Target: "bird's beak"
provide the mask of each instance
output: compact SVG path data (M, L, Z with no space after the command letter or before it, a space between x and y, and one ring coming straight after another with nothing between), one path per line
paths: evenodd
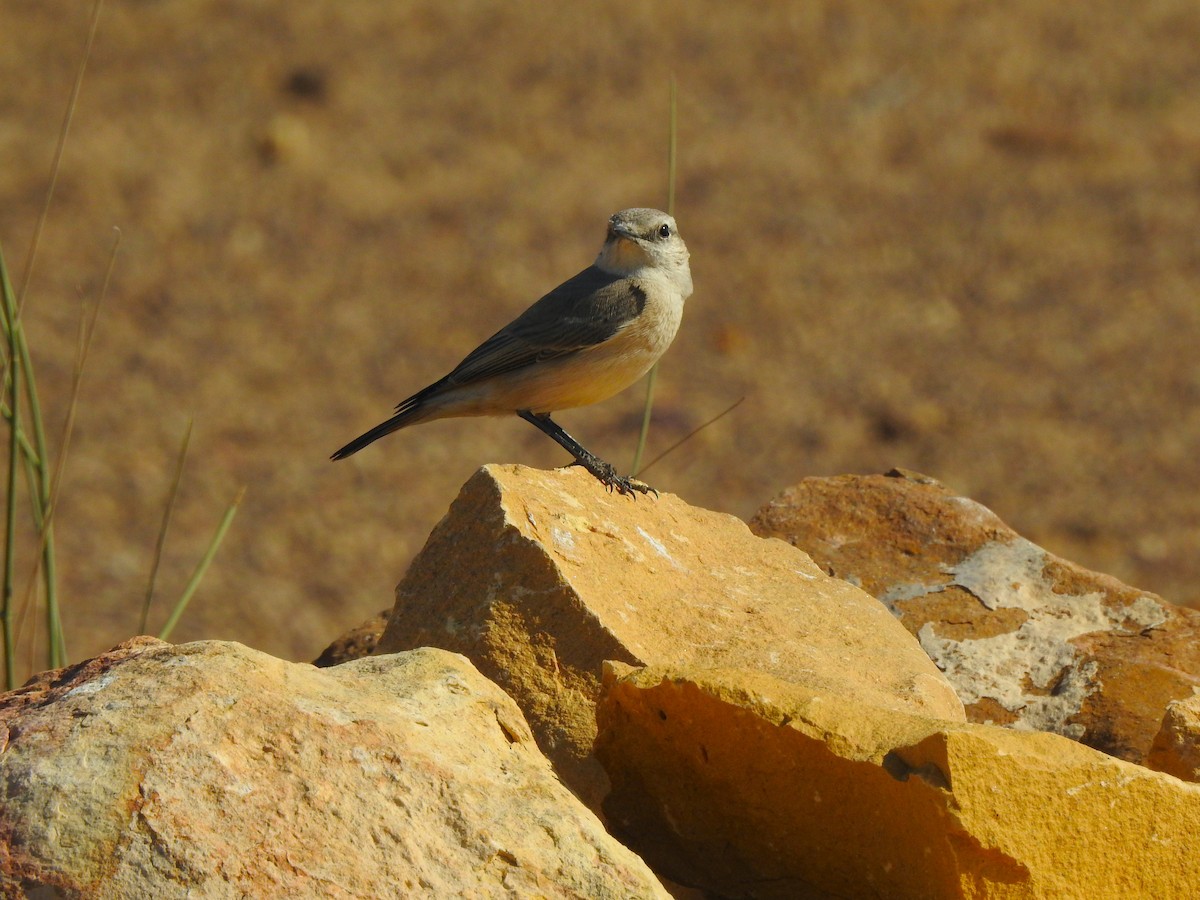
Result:
M632 241L636 241L636 234L624 226L614 223L610 223L608 230L608 236L609 240L623 239Z

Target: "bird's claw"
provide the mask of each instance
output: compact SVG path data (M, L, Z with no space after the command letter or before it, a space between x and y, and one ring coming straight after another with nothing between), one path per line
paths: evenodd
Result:
M606 484L609 490L617 490L619 494L631 496L635 499L638 493L645 494L653 493L655 497L659 497L658 491L649 485L631 476L625 477L617 476L611 481Z
M659 498L659 492L651 486L631 476L624 476L618 475L614 466L602 460L576 460L576 464L581 465L600 481L610 493L615 490L618 494L636 499L637 494L648 494L653 493L655 497Z

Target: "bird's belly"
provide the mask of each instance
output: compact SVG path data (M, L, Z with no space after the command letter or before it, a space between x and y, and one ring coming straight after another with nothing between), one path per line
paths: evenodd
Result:
M627 388L647 373L668 348L675 336L681 320L682 304L661 304L653 310L648 308L639 321L624 329L608 341L561 360L554 374L554 384L547 383L538 404L528 407L537 413L588 405L604 400Z
M550 360L495 380L490 386L488 405L543 413L589 405L606 399L627 388L648 372L669 346L678 329L682 310L674 311L669 308L656 315L646 316L603 343L556 360Z
M649 370L659 355L636 350L600 355L594 351L584 351L567 358L546 362L520 373L515 372L506 377L503 383L495 382L489 404L515 410L524 409L542 413L588 405L607 399L631 385Z
M521 410L543 413L589 405L606 399L630 386L646 373L667 349L675 336L681 321L683 302L681 297L674 302L662 302L648 306L642 316L605 342L556 359L550 359L473 384L458 387L439 402L433 417L492 415Z
M541 412L572 408L593 404L609 398L633 384L651 368L657 356L635 353L599 360L588 361L586 352L566 362L537 390L531 391L529 401L531 410Z

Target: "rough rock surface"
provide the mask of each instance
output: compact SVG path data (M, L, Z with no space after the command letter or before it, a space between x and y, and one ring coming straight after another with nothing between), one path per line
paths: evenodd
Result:
M1111 898L1200 896L1200 787L1111 757L1056 735L932 719L830 696L752 672L663 669L633 670L615 663L607 668L596 751L611 776L613 791L604 806L611 827L661 873L725 897L986 898Z
M1169 703L1159 731L1155 738L1145 764L1149 767L1191 782L1200 782L1200 695Z
M750 525L757 534L781 538L806 551L828 572L854 582L887 604L954 684L972 721L998 723L1059 733L1126 760L1143 762L1170 700L1188 697L1200 686L1200 614L1055 556L1015 533L989 510L925 477L896 471L886 476L847 476L807 479L786 490L758 512Z
M435 649L365 659L328 669L284 662L236 644L205 642L175 646L140 638L81 665L52 673L0 699L0 895L7 897L163 898L272 897L668 897L642 861L608 836L599 822L555 777L515 704L460 656Z
M571 787L592 805L606 793L607 784L592 755L602 662L612 659L638 665L653 663L752 668L823 691L855 696L869 703L962 720L962 706L941 674L883 605L849 583L826 576L805 554L782 542L758 539L736 518L692 507L672 495L632 499L608 492L579 467L550 471L495 465L481 468L464 487L397 588L396 605L377 650L383 653L429 645L462 652L520 703L542 747Z

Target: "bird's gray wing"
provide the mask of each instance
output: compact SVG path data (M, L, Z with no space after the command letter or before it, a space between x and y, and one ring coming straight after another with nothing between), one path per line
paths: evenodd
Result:
M541 298L515 320L475 349L443 380L455 384L470 383L574 353L608 340L643 311L646 301L646 292L631 279L606 273L593 266L586 269Z

